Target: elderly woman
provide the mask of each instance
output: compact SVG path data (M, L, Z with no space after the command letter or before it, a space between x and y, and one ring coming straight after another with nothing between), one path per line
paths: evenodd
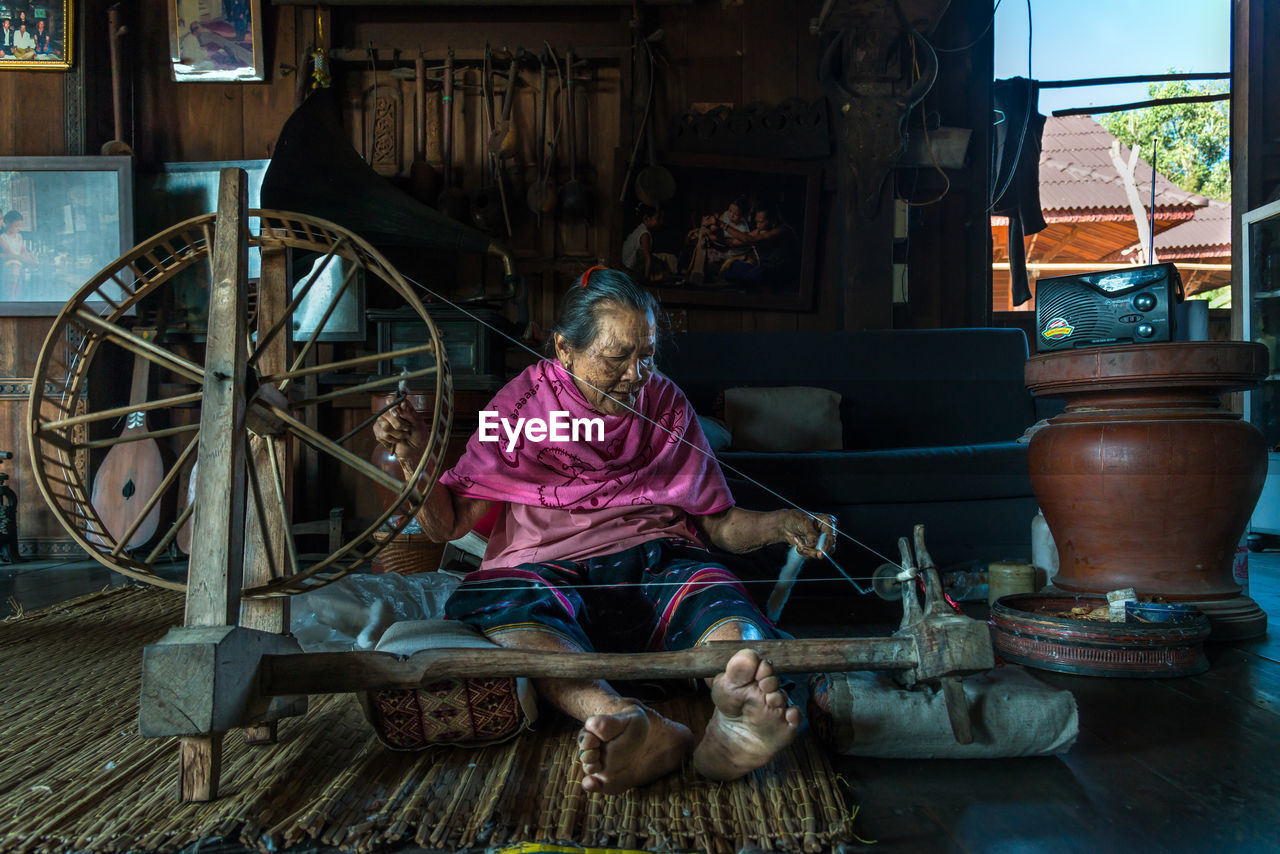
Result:
M674 383L653 371L658 306L653 296L620 271L599 267L589 270L567 296L553 334L554 356L528 368L497 394L489 408L506 421L561 416L599 420L603 430L567 443L552 441L554 431L531 431L489 442L479 430L455 467L444 474L419 513L423 528L439 542L463 536L500 501L497 519L481 568L469 575L447 603L448 616L470 623L501 646L546 652L677 650L712 641L745 641L779 636L730 571L715 561L703 542L739 554L773 543L790 543L807 557L817 557L819 536L831 527L800 511L754 512L737 508L690 405ZM586 791L614 793L651 781L677 768L689 755L701 774L720 781L738 778L766 763L794 737L802 712L790 704L772 668L745 644L709 684L715 710L696 747L688 728L619 693L604 680L540 679L534 684L546 701L583 723L578 738ZM411 473L425 446L425 426L413 408L403 403L375 424L375 435Z

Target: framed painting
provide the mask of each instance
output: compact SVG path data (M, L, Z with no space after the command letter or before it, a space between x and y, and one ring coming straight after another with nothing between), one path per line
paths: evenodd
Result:
M264 80L264 68L262 25L262 0L168 0L171 63L175 81L237 82L259 82Z
M31 2L24 0L0 0L0 69L68 70L71 66L73 40L72 15L72 0L38 0Z
M133 245L132 157L0 157L0 209L3 213L3 230L0 234L0 315L56 315L84 284ZM106 302L89 306L97 311L107 307Z
M674 195L658 208L636 202L625 221L621 262L641 281L646 282L665 305L735 306L749 309L808 310L812 305L822 166L817 162L755 159L694 154L670 154L663 163L674 180Z

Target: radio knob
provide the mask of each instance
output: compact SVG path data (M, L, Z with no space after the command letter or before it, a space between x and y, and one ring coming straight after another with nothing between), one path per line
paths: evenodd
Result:
M1156 297L1152 294L1143 292L1134 297L1133 302L1134 307L1139 311L1144 312L1148 312L1154 309L1158 303Z
M1148 323L1140 323L1135 328L1135 333L1138 338L1148 338L1153 336L1155 332L1154 327Z

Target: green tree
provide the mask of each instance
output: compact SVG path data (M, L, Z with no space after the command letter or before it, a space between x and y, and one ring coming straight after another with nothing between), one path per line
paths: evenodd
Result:
M1158 152L1155 169L1182 189L1216 199L1229 201L1231 187L1229 161L1230 126L1228 100L1197 103L1168 104L1100 116L1099 121L1111 134L1130 147L1138 146L1143 159L1150 163L1153 138ZM1195 86L1185 80L1150 85L1148 91L1151 99L1225 93L1231 90L1226 80Z

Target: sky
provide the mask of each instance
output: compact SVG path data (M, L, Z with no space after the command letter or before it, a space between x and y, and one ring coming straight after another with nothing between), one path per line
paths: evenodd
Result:
M1031 77L1044 81L1110 76L1167 73L1172 69L1189 72L1229 72L1231 0L1030 0L1032 32ZM1001 0L994 19L995 78L1027 77L1028 0ZM1090 87L1047 89L1040 91L1039 112L1049 116L1054 109L1124 103L1147 99L1147 83Z

